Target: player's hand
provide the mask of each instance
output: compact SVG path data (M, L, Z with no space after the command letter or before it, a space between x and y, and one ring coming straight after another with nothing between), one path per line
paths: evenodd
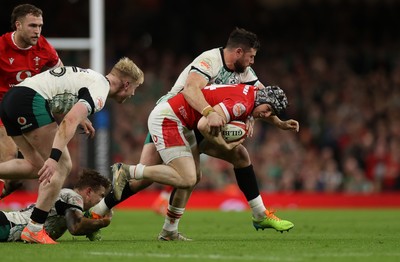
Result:
M102 220L102 227L107 227L111 222L111 217L104 217L99 220Z
M95 134L95 130L91 122L87 117L85 120L80 123L80 129L83 130L79 133L88 135L88 137L93 138Z
M38 173L39 177L39 182L42 183L42 182L49 183L51 178L54 174L57 168L58 162L51 158L48 158L45 162L42 168L40 169Z
M211 112L206 118L208 123L209 129L210 127L210 131L209 133L213 136L218 136L220 132L221 132L223 127L226 123L225 124L225 119L219 114L216 112Z
M299 132L299 122L295 120L291 119L290 120L282 121L280 128L284 130L289 130Z
M246 125L247 137L251 137L253 136L254 128L253 128L255 123L255 119L253 117L249 117L246 121Z

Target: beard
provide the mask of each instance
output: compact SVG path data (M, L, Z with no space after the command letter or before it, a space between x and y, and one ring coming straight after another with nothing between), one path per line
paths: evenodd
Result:
M243 65L239 62L241 61L237 61L234 63L235 71L235 72L242 73L245 71L246 67L246 66Z

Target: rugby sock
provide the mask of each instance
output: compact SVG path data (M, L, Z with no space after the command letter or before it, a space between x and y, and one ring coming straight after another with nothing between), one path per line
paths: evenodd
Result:
M182 216L184 212L185 208L178 208L171 205L169 205L168 208L163 227L164 230L169 231L176 231L178 230L178 226L180 219Z
M43 224L39 224L35 222L31 219L30 220L28 224L27 223L27 228L32 232L38 232L42 230L43 228Z
M255 173L252 165L247 166L249 167L241 168L234 168L234 171L238 186L245 196L247 200L248 201L252 200L259 196L260 195L258 186Z
M138 163L140 164L130 166L129 171L130 177L134 179L139 180L143 179L143 173L145 166L145 165Z
M48 212L42 210L35 207L32 212L29 223L27 225L29 230L33 232L37 232L43 229L43 225L45 222L47 218L48 214Z
M266 209L264 205L263 201L260 195L259 196L252 200L248 201L249 205L252 210L253 217L257 220L260 220L264 218Z
M135 194L130 188L130 187L129 183L127 183L122 191L121 200L116 200L114 196L114 192L112 190L104 199L105 205L109 208L107 209L111 209L118 204L122 202L126 199Z

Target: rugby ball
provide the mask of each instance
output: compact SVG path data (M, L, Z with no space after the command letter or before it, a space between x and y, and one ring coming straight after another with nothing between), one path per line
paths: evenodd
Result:
M225 125L222 131L222 135L226 142L231 142L239 140L245 136L247 132L246 129L246 125L244 122L240 121L231 121Z

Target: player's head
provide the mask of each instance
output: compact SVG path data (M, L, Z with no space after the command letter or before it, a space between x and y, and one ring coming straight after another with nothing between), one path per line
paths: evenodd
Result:
M79 178L74 189L82 196L84 203L84 209L86 210L98 203L101 199L105 197L106 193L111 189L111 183L109 179L102 175L98 172L92 169L84 169L79 173Z
M254 59L257 52L260 47L260 42L256 34L253 33L242 28L235 28L231 33L226 44L225 48L229 50L234 51L237 57L236 61L234 63L235 71L241 73L249 66L250 66L254 63Z
M266 104L270 105L272 110L272 114L274 115L278 115L282 113L286 108L288 105L288 101L286 96L283 90L278 86L268 86L262 89L258 89L256 92L256 96L254 108L258 107L259 105Z
M144 74L142 70L130 59L126 57L123 57L115 64L110 73L112 75L117 78L119 82L118 86L118 90L116 90L116 95L114 95L117 102L122 103L128 98L134 95L136 88L144 82Z
M41 33L42 28L43 24L42 10L32 5L28 4L23 4L15 7L11 15L11 25L12 29L16 31L16 35L14 39L20 47L24 48L32 45L36 45Z

